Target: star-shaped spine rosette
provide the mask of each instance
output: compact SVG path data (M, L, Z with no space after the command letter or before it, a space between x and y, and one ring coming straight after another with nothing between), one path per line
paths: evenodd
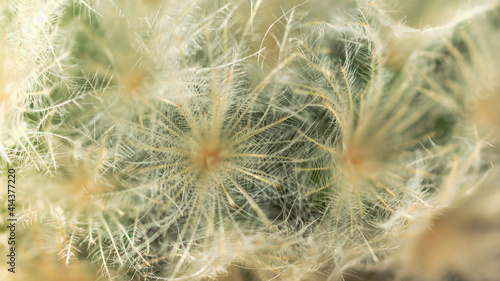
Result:
M127 167L123 172L128 182L140 186L131 190L142 202L142 217L138 219L149 235L140 247L152 248L147 244L162 243L162 247L150 249L152 255L166 255L176 256L179 252L201 247L198 241L219 236L220 243L224 243L223 234L225 228L240 223L256 229L272 227L273 221L259 204L268 196L279 196L279 191L290 183L282 177L285 170L285 164L296 159L279 155L291 144L279 145L281 141L289 141L286 128L283 124L287 117L276 119L266 114L259 116L254 113L262 88L248 93L240 92L231 84L235 70L230 68L225 70L210 70L206 72L216 80L211 86L193 90L189 84L175 93L180 97L177 102L165 103L130 123L128 136L123 145L131 154L125 158ZM186 257L180 258L171 275L175 276L185 261ZM203 75L201 70L195 75Z
M144 275L157 271L157 276L187 278L224 271L228 265L244 256L251 256L250 251L265 248L271 256L279 248L243 245L238 249L229 250L229 240L263 242L250 236L274 231L280 228L291 228L282 214L283 202L296 200L297 187L292 171L295 164L304 160L294 156L293 147L304 139L292 138L297 132L291 128L293 114L282 110L276 99L270 98L276 88L267 86L293 58L285 59L252 88L245 80L244 62L247 57L242 44L234 38L226 38L227 23L216 21L202 27L194 48L203 47L198 55L206 58L205 65L189 67L193 62L190 56L164 70L161 76L161 97L142 99L144 109L130 119L116 120L115 134L120 135L114 169L121 181L117 190L103 196L110 198L101 220L90 227L94 237L100 236L95 243L96 256L113 256L112 262L120 266L130 267ZM214 251L215 244L227 251ZM136 235L128 235L130 229ZM196 260L207 261L202 264Z
M456 183L456 173L460 170L464 178L474 178L479 167L470 160L478 157L485 142L479 141L470 148L466 141L453 139L448 135L439 134L439 122L441 115L439 104L423 93L430 80L416 76L423 69L411 59L397 77L391 77L385 68L381 38L375 29L361 18L341 31L335 30L341 34L345 54L339 59L332 60L329 54L311 52L312 48L304 44L301 50L301 57L315 78L308 81L293 83L293 90L296 94L316 97L319 101L312 107L328 116L318 121L329 123L316 125L301 134L317 147L318 160L306 164L297 170L311 173L309 187L304 191L311 200L316 200L324 209L322 225L329 225L332 230L330 247L338 249L339 240L343 254L332 255L339 263L360 262L364 259L379 262L387 247L396 240L391 234L399 233L410 224L418 220L423 210L447 203L470 186L462 183L452 188L450 182ZM381 237L391 237L387 241ZM340 265L337 272L342 272Z

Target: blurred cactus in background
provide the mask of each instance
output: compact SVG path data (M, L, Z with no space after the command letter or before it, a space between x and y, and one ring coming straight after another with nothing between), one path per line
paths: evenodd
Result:
M495 0L469 1L382 1L174 0L4 0L0 5L0 25L3 31L0 48L0 173L5 184L10 170L16 170L16 273L8 272L8 264L2 262L0 280L447 280L496 280L500 274L499 174L494 167L500 160L500 54L500 2ZM7 187L2 189L1 222L7 227L9 214ZM0 228L0 246L4 259L10 250L8 227Z

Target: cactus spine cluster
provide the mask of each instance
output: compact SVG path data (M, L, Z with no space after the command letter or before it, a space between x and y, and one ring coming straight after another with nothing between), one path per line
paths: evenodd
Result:
M47 0L6 0L0 4L0 25L3 31L0 47L0 170L6 181L8 169L16 169L17 250L20 259L16 274L1 272L8 278L47 280L218 280L240 266L262 280L343 280L354 270L391 270L397 278L406 278L411 270L398 270L398 257L404 256L412 234L423 230L445 208L481 192L496 192L490 183L499 151L490 147L499 143L500 59L499 1L476 1L474 5L442 3L443 17L424 26L404 21L400 13L409 8L399 1L271 1ZM425 19L436 19L435 11L422 8L414 13ZM2 247L8 251L8 230L2 230ZM0 208L4 225L8 216L7 203ZM441 278L442 271L428 278Z

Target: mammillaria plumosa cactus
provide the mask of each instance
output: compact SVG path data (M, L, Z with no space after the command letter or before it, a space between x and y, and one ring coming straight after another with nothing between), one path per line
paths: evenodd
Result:
M498 214L497 173L493 167L498 160L498 134L499 56L495 52L500 46L499 27L500 1L454 2L439 1L409 12L411 4L395 1L225 1L23 0L0 3L3 36L0 47L0 145L1 173L7 186L2 193L2 251L7 257L0 274L6 280L215 280L347 280L353 276L370 281L370 273L382 280L441 280L447 276L494 281L497 252L474 240L474 258L484 253L490 260L476 259L473 264L487 268L489 273L474 272L464 255L454 259L424 246L442 244L442 234L458 242L467 238L484 239L469 232L476 226L464 222L479 221L493 247L499 245L494 226L494 214ZM421 259L433 259L433 267ZM436 6L444 12L438 19ZM453 211L456 206L466 211Z

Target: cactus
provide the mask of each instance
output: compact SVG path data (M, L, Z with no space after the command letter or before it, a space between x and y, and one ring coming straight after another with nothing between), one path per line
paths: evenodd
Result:
M415 278L440 280L448 274L491 280L495 270L490 262L479 260L490 271L486 274L472 272L478 268L461 266L467 258L450 260L422 246L427 240L441 245L441 236L451 232L455 241L472 236L464 222L485 219L489 225L499 208L486 208L499 202L494 166L500 154L491 144L498 144L498 61L498 1L483 1L473 4L436 2L445 12L437 19L434 6L422 7L401 17L411 5L392 1L338 1L333 6L324 1L285 1L23 0L0 3L3 36L0 47L0 172L5 183L15 171L15 208L5 204L0 208L4 225L15 209L17 266L15 274L2 267L2 279L13 280L226 280L250 278L261 280L348 280L351 275L362 277L365 272L387 274L384 280ZM471 252L475 257L499 255L480 242ZM3 252L11 251L7 240L12 231L7 228L1 230ZM488 228L487 239L498 246L495 230ZM419 259L430 256L438 263L433 267ZM417 18L435 26L418 26ZM8 192L2 194L2 203L12 198ZM462 205L468 216L452 209Z

